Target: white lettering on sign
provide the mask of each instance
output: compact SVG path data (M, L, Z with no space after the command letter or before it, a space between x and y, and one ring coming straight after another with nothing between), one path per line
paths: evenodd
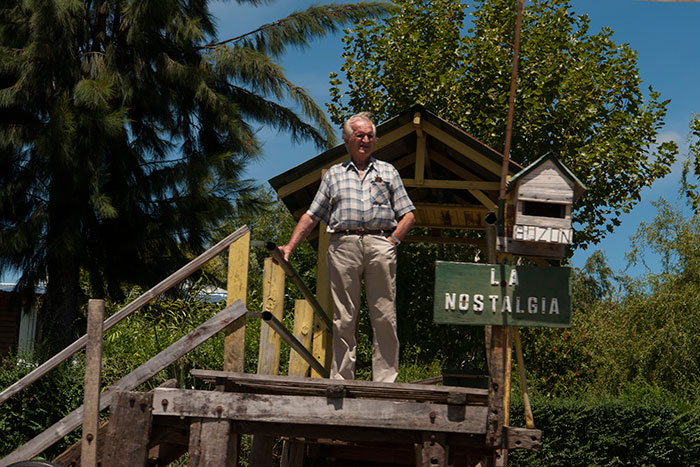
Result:
M521 305L525 300L527 304L526 308L528 314L535 314L539 312L543 314L560 314L559 309L558 298L554 297L551 298L530 296L522 300L520 296L514 296L516 314L523 314L526 312ZM470 298L469 294L445 293L445 310L450 311L454 311L457 309L461 311L469 311L470 307ZM472 298L471 309L476 312L482 312L485 308L485 304L484 295L478 294L474 294ZM510 296L506 295L502 297L500 309L502 313L512 313L513 309ZM490 304L490 308L493 313L497 312L500 296L496 295L488 295L487 297Z
M515 286L519 285L518 274L516 269L512 269L509 277L508 286ZM490 268L490 285L495 286L500 286L500 282L496 278L496 268Z
M473 309L478 312L483 311L484 308L483 295L477 294L475 294L473 298L474 298L474 304Z
M496 304L499 298L499 296L497 295L489 295L488 297L491 302L491 310L494 314L497 310L496 309Z
M525 225L515 225L513 229L513 240L536 242L566 244L570 244L572 240L572 229L567 229L552 227L548 227Z
M517 270L512 268L509 281L509 285L511 286L515 286L519 285Z

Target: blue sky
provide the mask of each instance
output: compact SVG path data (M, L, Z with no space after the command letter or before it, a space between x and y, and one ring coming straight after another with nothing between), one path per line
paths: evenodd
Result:
M638 0L572 0L572 10L579 14L587 14L591 21L591 32L597 32L603 27L612 28L616 42L629 44L631 48L638 51L638 63L644 90L651 84L666 99L670 99L666 124L659 135L660 141L673 140L680 145L683 158L687 150L688 125L694 113L700 113L700 62L697 49L700 42L700 3L649 2ZM574 254L573 265L580 267L594 250L602 249L613 269L622 270L626 267L625 253L629 250L629 239L642 221L650 221L656 212L651 202L662 197L682 208L683 204L678 198L680 167L678 162L672 173L642 191L642 202L630 213L621 218L622 225L598 244ZM291 50L279 60L291 81L307 90L325 110L324 103L329 101L328 73L341 71L342 33L313 42L312 48L304 51ZM232 37L283 17L288 14L314 4L331 2L299 0L280 0L260 7L245 7L229 1L215 4L214 11L218 19L220 39ZM259 134L264 143L264 156L248 168L248 176L262 182L320 153L311 145L292 145L288 136L262 127ZM641 267L627 269L628 274L636 275L645 272Z

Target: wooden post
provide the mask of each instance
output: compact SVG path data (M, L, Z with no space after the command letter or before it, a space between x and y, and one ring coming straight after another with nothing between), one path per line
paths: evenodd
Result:
M242 301L245 306L247 302L247 284L248 278L251 234L249 230L244 235L229 246L228 255L227 288L227 306L238 300ZM244 373L245 355L245 342L246 320L245 314L225 328L224 355L224 371ZM228 450L231 457L226 465L236 466L240 443L240 435L230 433L230 421L223 421L206 429L218 428L219 432L210 435L217 439L228 437L230 444ZM196 425L198 429L202 425Z
M511 342L510 342L511 328L506 326L485 326L485 338L487 362L489 371L489 393L486 442L487 447L500 448L503 443L503 427L507 425L508 410L506 406L510 404L510 385L507 379L510 375ZM496 219L492 216L487 216L486 220L487 252L487 261L491 264L496 264ZM495 464L504 461L506 451L497 451L494 454L493 460Z
M293 334L302 344L307 350L311 350L312 338L312 334L314 315L311 306L306 300L295 300L295 313ZM294 350L290 348L289 367L289 376L307 376L310 365Z
M304 453L305 446L303 442L292 439L287 439L284 443L280 466L283 467L303 467Z
M523 356L519 333L519 329L515 326L513 333L514 343L516 351L516 356L518 367L520 383L523 396L524 413L526 425L527 428L531 429L535 428L534 418L530 402Z
M314 317L313 309L307 300L295 300L295 313L293 334L302 344L306 349L311 350L312 336L312 332ZM282 452L281 467L301 467L303 463L304 453L304 443L291 439L285 439L282 448ZM289 368L289 376L298 376L303 377L307 376L310 366L294 349L290 349Z
M327 310L332 320L333 313L333 306L328 277L328 272L326 260L326 256L330 242L330 234L326 231L326 226L323 222L319 222L318 258L317 269L317 280L316 295L319 302L325 310ZM332 354L332 331L326 329L320 318L315 318L313 338L313 352L314 356L325 368L330 369ZM321 377L323 376L312 370L311 377Z
M152 407L153 393L148 393L123 391L116 394L116 401L112 406L107 441L105 447L105 457L102 465L113 467L138 467L147 465L148 449L152 416Z
M447 467L447 460L446 433L423 433L422 462L422 467Z
M230 421L226 420L197 418L192 420L190 427L189 450L189 458L188 467L232 467L236 465L237 461L237 437L232 437L230 431Z
M416 153L415 162L414 179L417 185L423 185L425 177L425 170L427 147L427 140L426 136L422 130L421 123L421 117L420 112L416 112L413 117L413 125L416 129L417 138L416 145Z
M264 261L263 280L263 292L262 303L263 311L268 311L281 322L283 313L285 282L285 272L270 256ZM281 337L270 327L261 323L259 356L257 374L277 375L279 371ZM254 435L251 444L250 465L255 466L270 466L272 459L272 449L274 445L274 437L259 435Z
M272 258L265 258L263 274L263 291L262 303L263 311L268 311L276 318L281 321L283 312L285 283L285 275L281 266L274 262ZM279 371L280 352L281 340L279 335L268 326L261 326L260 339L259 358L257 372L258 374L277 375Z
M105 305L104 300L90 299L88 305L88 312L84 400L83 423L81 450L81 465L87 467L97 467L98 430L99 426L99 407L101 376L102 338L102 333Z
M245 306L247 297L247 284L249 265L250 243L251 235L250 231L230 245L228 255L227 296L227 305L233 304L237 300L241 300ZM227 327L224 346L224 371L239 372L244 372L245 350L245 315Z

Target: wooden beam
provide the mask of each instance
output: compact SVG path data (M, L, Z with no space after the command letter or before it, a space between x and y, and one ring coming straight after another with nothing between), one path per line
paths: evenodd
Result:
M500 164L483 155L466 144L439 128L427 121L423 121L423 130L446 144L466 158L475 162L500 178L501 166Z
M407 154L400 158L392 161L392 165L398 170L400 170L411 165L415 163L415 159L416 155L414 151L411 153Z
M227 289L227 306L239 300L245 305L247 301L247 287L249 263L251 234L249 230L229 247L228 256ZM242 317L234 322L225 329L224 354L224 371L243 372L245 357L245 333L246 319Z
M104 323L102 333L106 332L122 320L174 286L200 268L209 261L223 252L232 243L249 231L248 226L243 226L222 240L214 246L187 264L110 317ZM7 388L0 393L0 404L31 384L83 348L87 342L87 336L84 335L12 385Z
M247 311L242 302L237 301L164 350L102 392L100 400L100 411L110 406L117 392L132 390L210 338L236 319L244 316ZM83 411L83 405L4 458L0 460L0 467L4 467L19 461L33 458L78 427L82 421Z
M284 198L290 194L302 189L320 179L318 171L314 170L279 188L276 192L280 198ZM374 151L377 151L387 145L415 131L411 122L393 130L377 139L374 146ZM349 157L349 153L343 153L341 156L319 167L320 170L327 169L336 164L346 161Z
M284 325L281 321L276 318L272 313L266 311L260 314L249 312L247 316L257 315L283 339L291 348L294 352L300 356L317 372L325 378L329 377L329 372L317 361L315 360L313 356L294 336Z
M416 154L414 172L414 179L420 186L424 180L427 148L427 140L421 128L421 117L420 112L415 112L413 119L413 125L417 134L416 147Z
M434 151L430 151L429 155L432 160L433 161L452 172L455 175L465 180L470 181L480 181L481 179L476 175L467 169L461 166L441 153Z
M443 244L470 245L474 245L483 248L485 247L486 243L485 239L458 238L450 237L422 236L410 235L405 237L402 242L409 243L420 243Z
M164 416L189 417L216 416L233 420L291 424L321 424L333 426L346 426L443 432L459 432L467 434L483 434L486 430L487 407L481 406L464 406L441 404L426 404L422 402L369 399L341 398L321 396L297 396L258 394L244 394L225 392L170 389L154 389L154 414Z
M88 314L85 377L83 424L81 452L81 465L85 467L94 467L98 465L97 457L100 395L101 380L102 338L102 330L105 307L105 300L90 299L88 305Z
M244 373L231 373L213 370L194 369L189 372L195 377L208 382L213 382L221 379L232 383L233 390L239 389L260 394L279 394L288 395L292 394L321 396L340 391L350 398L396 399L446 403L450 400L463 399L465 404L480 405L486 405L488 398L488 390L476 388L440 386L406 383L386 383L356 380L328 380L328 379L257 375Z
M430 151L430 158L456 175L468 181L476 181L478 179L473 173L441 154ZM492 200L480 190L473 189L468 191L488 209L491 210L496 208L496 203Z
M404 185L408 188L429 188L452 189L477 190L491 190L489 191L497 190L499 186L499 182L479 181L453 180L424 179L423 183L419 183L414 179L403 179Z
M425 177L426 151L427 142L425 136L418 136L416 143L416 160L414 174L414 179L417 184L422 185Z

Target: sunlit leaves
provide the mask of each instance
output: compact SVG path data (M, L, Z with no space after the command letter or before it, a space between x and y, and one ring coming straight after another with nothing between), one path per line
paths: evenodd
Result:
M577 228L575 240L580 247L596 243L619 224L620 213L627 212L639 202L641 189L668 174L677 152L674 142L657 144L656 139L666 114L667 101L651 88L646 93L640 79L635 51L625 44L614 43L610 28L591 33L588 18L576 14L567 0L537 0L527 3L524 11L518 85L511 157L524 166L546 153L555 154L589 187L575 207L574 218ZM515 23L515 2L504 0L478 0L467 4L457 1L400 0L401 12L382 22L375 20L360 21L345 37L344 79L332 74L330 112L335 122L359 110L373 111L381 121L393 115L420 101L443 117L494 148L503 149L512 62L512 47ZM472 25L465 35L462 26L466 14L472 8Z

